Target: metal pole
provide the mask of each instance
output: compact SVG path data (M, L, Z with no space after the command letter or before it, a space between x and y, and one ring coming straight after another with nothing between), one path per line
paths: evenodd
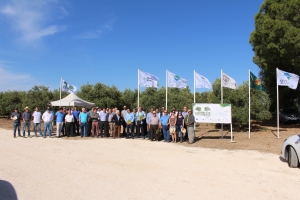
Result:
M250 70L249 68L248 74L248 78L249 82L248 89L249 92L248 96L249 102L249 132L248 137L249 139L251 135L250 131L251 133L250 129L251 125L251 104L250 106L251 102L250 97L251 99L250 94L251 89L250 86L250 80L251 82L250 77Z
M61 91L62 87L61 89L62 85L62 78L61 76L60 85L60 108L61 106Z
M277 94L277 138L280 138L279 133L279 94L278 79L278 68L276 68L276 80L277 86L276 84Z
M138 70L138 108L139 106L139 98L140 90L139 92L140 86L140 81L139 78L140 80L139 73L140 75L139 70L138 68Z
M167 98L168 84L168 70L166 70L166 111L167 109Z
M195 69L194 71L194 104L196 101L196 91L195 86L196 88L195 79Z
M223 77L223 73L221 68L221 104L223 104L223 86L222 82L224 81L222 81ZM220 138L223 138L223 124L222 122L221 127L222 137Z

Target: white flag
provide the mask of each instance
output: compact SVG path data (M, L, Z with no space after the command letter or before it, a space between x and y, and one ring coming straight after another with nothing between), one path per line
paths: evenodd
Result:
M234 79L222 72L222 81L221 79L222 83L222 86L225 87L233 89L236 89L237 87L236 81Z
M157 88L158 86L158 81L159 79L155 76L145 72L143 72L139 70L139 85L145 87L153 87Z
M207 88L212 89L212 86L209 80L205 77L195 72L195 87L198 88Z
M61 85L61 91L66 92L70 92L68 93L75 92L77 91L77 87L69 83L68 83L64 80L62 80Z
M179 77L180 76L176 75L175 74L168 71L167 70L168 83L168 87L175 88L186 88L187 86L187 80L184 79Z
M298 85L299 80L299 76L295 74L287 72L277 69L278 70L277 73L278 77L277 75L277 81L278 85L283 86L287 86L292 89L296 89Z

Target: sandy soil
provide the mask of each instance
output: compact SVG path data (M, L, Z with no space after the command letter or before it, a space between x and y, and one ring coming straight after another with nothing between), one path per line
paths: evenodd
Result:
M201 124L197 127L196 134L196 142L189 146L197 147L212 148L217 149L240 150L255 150L267 153L272 153L280 155L281 151L281 146L284 140L285 139L290 136L296 134L300 132L300 124L296 124L280 125L280 139L275 139L277 132L276 121L273 121L262 124L252 124L251 136L249 140L247 131L241 132L233 132L234 141L237 143L232 143L228 142L230 139L230 132L224 128L223 135L223 139L220 139L222 134L220 129L215 129L215 126L210 124ZM0 128L12 130L12 120L8 120L4 118L0 118ZM189 144L183 143L178 143L176 144L186 146ZM54 131L56 131L56 127L54 125ZM43 130L43 123L42 128ZM33 135L33 133L30 134Z
M0 178L12 185L19 199L162 199L299 199L300 169L289 169L287 164L281 160L278 154L265 153L251 150L223 150L211 148L203 148L160 142L150 142L146 140L106 139L78 138L74 139L54 138L13 138L11 130L0 129L1 138L0 143ZM5 194L0 180L0 198ZM202 143L203 139L198 141L194 145Z

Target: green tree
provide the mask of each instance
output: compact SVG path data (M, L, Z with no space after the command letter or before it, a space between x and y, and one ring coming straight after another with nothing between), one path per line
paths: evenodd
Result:
M255 30L251 33L250 40L250 44L252 45L254 53L253 61L260 69L260 76L272 101L272 110L275 110L276 106L276 68L300 75L300 11L299 13L300 5L300 0L265 0L262 4L259 11L255 16ZM281 107L288 107L294 104L294 100L299 97L299 91L290 89L286 87L280 87L280 103Z

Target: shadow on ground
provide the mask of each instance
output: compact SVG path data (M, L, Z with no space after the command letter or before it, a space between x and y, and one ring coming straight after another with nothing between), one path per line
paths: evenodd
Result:
M0 199L7 200L17 200L18 198L15 190L12 184L4 180L0 180Z

